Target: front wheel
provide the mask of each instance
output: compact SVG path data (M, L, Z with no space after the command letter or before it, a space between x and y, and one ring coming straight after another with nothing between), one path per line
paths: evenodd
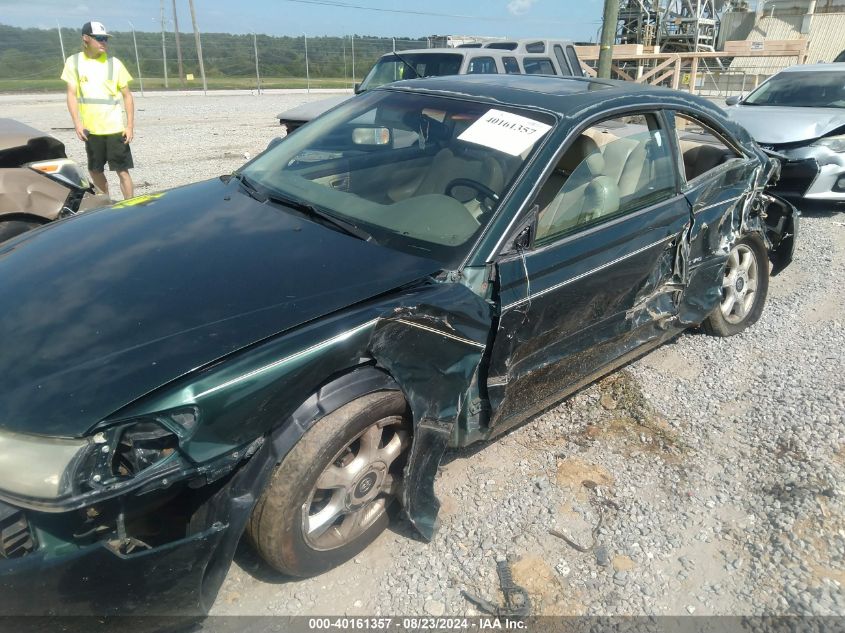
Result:
M769 275L769 263L765 247L759 237L747 236L737 242L730 250L723 275L719 305L703 323L702 327L708 334L723 337L738 334L757 321L762 313L768 291Z
M387 391L366 395L342 407L314 424L282 461L253 511L248 527L248 533L260 556L277 571L296 576L312 576L326 571L352 558L373 541L389 525L389 508L398 495L410 440L410 417L404 397L399 392Z

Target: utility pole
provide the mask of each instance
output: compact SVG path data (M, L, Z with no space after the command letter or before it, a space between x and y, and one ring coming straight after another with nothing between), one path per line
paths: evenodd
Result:
M352 34L351 39L351 64L352 82L354 88L355 80L355 62L354 39L354 34Z
M60 44L61 52L62 56L62 60L63 64L64 62L67 58L66 59L65 49L63 44L63 40L61 28L58 22L57 23L57 27Z
M345 36L342 40L343 55L344 65L344 86L346 86L348 78L347 69L347 62L345 46Z
M618 18L619 4L619 0L604 0L604 9L598 69L598 78L610 79L613 51L613 45L615 40Z
M176 0L173 0L173 10L174 30L178 63L178 71L180 79L180 83L184 89L185 86L185 77L183 67L183 61L181 49L180 38L176 5Z
M164 83L165 90L168 88L167 61L166 55L165 34L165 23L164 4L164 0L161 0L160 5L161 38L162 40L163 69Z
M207 85L202 52L200 33L197 24L193 0L189 0L189 3L195 39L198 58L203 85L204 94L207 94Z
M307 93L310 94L310 77L308 61L307 33L303 32L304 37L305 57L305 65L307 84Z
M136 65L138 77L140 84L141 95L144 96L144 91L143 80L141 72L139 57L136 38L135 33L134 25L131 21L127 21L130 25L132 31L133 41L136 59Z
M257 85L257 91L260 96L261 93L261 89L259 69L259 63L257 43L257 37L254 31L253 33L253 37L255 57L255 65Z

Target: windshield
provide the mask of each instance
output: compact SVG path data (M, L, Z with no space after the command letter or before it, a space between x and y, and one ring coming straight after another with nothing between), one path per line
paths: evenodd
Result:
M553 116L513 108L417 94L381 90L358 96L297 131L244 167L241 174L269 197L305 204L354 226L381 245L436 260L448 266L458 266L476 237L492 217L501 199L554 122Z
M395 81L423 77L452 75L459 74L463 56L459 54L443 53L400 53L396 55L385 56L379 59L362 82L360 91L370 90Z
M817 71L815 72L785 72L774 76L752 93L742 102L746 105L833 108L845 108L845 71Z

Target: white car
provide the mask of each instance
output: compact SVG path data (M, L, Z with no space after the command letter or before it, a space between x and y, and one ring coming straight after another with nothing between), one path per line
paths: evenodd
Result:
M791 67L773 76L745 98L733 97L726 100L728 106L725 110L728 117L746 128L755 140L766 150L779 156L783 163L782 174L774 191L800 208L815 206L830 209L845 209L845 63L832 63Z
M535 74L565 76L584 76L574 45L566 40L523 40L493 42L483 45L469 45L453 48L433 48L391 52L380 57L360 84L355 85L355 95L396 81L426 77L466 74ZM350 99L352 95L338 95L317 101L305 103L276 115L285 132L289 133L332 108Z

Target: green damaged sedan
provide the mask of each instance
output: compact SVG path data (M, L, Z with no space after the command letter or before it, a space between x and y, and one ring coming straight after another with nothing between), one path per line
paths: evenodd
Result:
M0 607L5 614L203 613L210 608L243 537L272 568L293 576L317 575L357 555L402 511L425 539L433 536L439 505L432 486L443 451L494 437L542 411L589 382L693 326L721 336L739 333L761 317L770 278L790 262L798 218L793 207L766 192L780 167L710 103L686 94L624 83L577 78L464 76L401 82L355 97L272 146L233 175L134 199L50 224L0 244L0 581Z

